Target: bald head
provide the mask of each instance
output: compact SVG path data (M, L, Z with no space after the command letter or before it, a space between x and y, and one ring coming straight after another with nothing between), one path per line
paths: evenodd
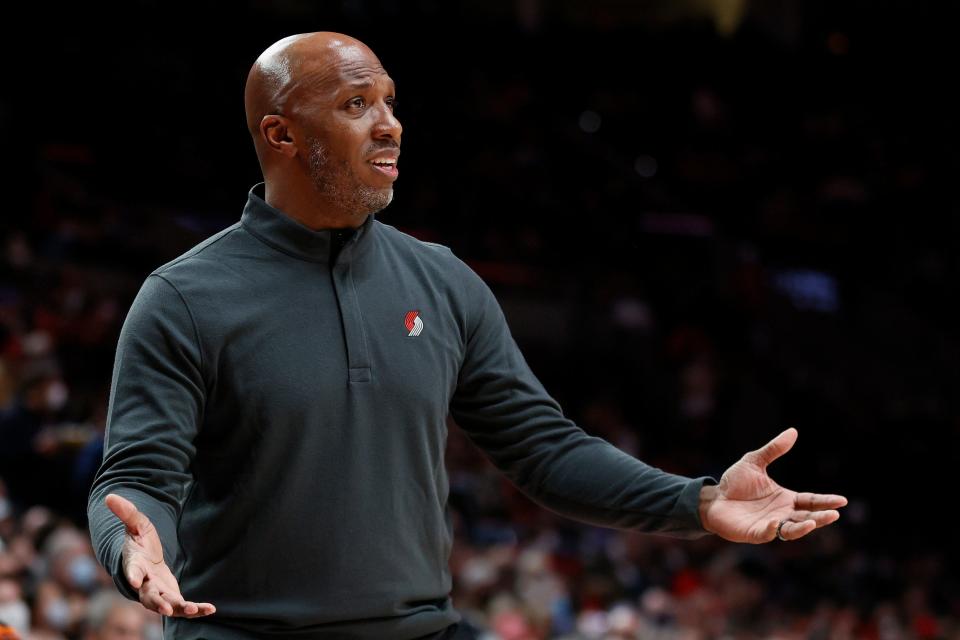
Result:
M382 66L374 53L363 43L347 35L333 32L318 32L289 36L278 41L265 50L258 58L249 72L245 89L245 109L248 129L255 140L259 137L260 124L265 116L272 114L291 115L310 92L327 90L336 81L338 69L345 65L365 63L384 73Z

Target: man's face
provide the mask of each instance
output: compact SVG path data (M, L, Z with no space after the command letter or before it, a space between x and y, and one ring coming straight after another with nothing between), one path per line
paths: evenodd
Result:
M402 127L394 115L395 85L372 52L356 45L340 48L333 57L334 63L307 73L295 114L307 147L303 156L306 167L320 195L335 207L345 212L365 215L379 211L389 204L393 195L393 183L398 177L397 165Z
M101 640L143 640L144 619L136 607L121 605L113 609L108 616L96 639Z

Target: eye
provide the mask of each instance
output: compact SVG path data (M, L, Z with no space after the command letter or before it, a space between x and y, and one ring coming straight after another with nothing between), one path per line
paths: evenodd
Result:
M396 97L390 96L385 99L385 104L394 112L397 106L397 102Z
M362 110L366 105L365 99L359 96L351 99L347 102L347 106L353 109Z

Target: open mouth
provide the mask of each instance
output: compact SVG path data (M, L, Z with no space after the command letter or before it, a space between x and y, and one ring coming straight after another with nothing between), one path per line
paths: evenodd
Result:
M384 175L394 179L398 178L397 160L393 158L378 158L370 161L370 164L375 170Z

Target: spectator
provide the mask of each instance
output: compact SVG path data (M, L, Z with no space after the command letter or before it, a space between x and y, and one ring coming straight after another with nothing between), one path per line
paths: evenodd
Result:
M147 633L147 620L143 608L137 603L131 602L120 595L114 590L104 590L99 592L92 597L88 606L86 628L83 640L149 640Z
M18 634L24 635L29 631L30 615L30 608L22 598L21 586L14 580L2 577L2 569L0 569L0 640L13 640L19 637Z

